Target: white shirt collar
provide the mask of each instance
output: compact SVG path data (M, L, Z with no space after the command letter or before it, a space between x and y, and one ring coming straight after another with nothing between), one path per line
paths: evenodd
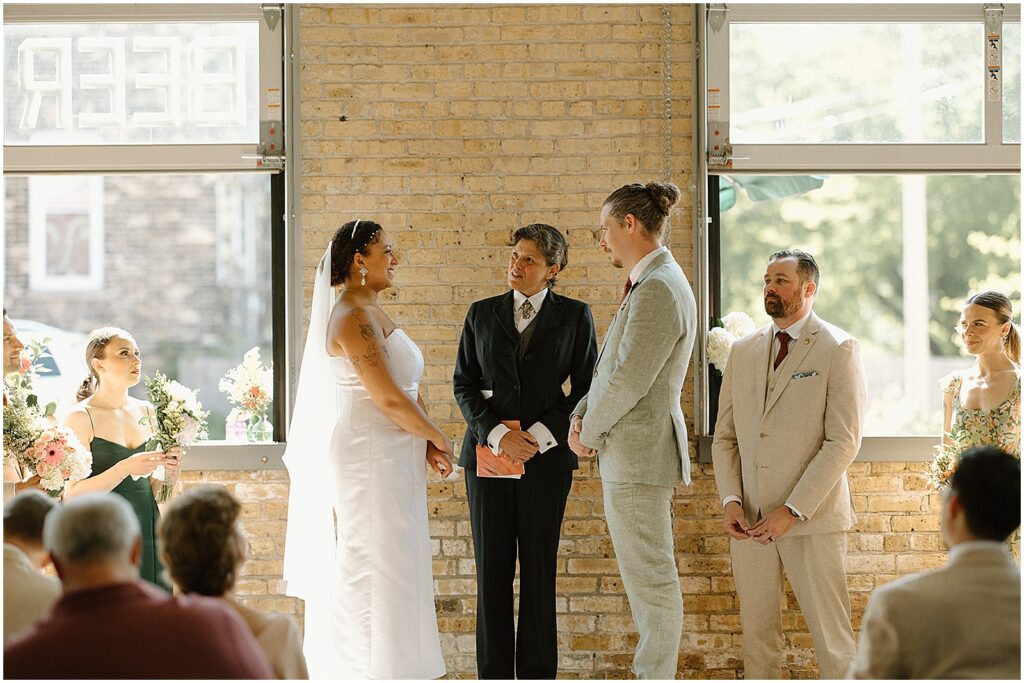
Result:
M534 310L538 313L547 295L549 288L545 286L543 289L529 298ZM527 299L526 296L517 290L512 290L514 299L513 306L513 311L518 311Z
M668 247L662 246L645 255L631 270L629 277L631 283L636 284L644 271L649 265L659 254L669 252Z
M1001 550L1005 547L1002 543L996 541L986 540L975 540L959 543L949 550L948 560L951 562L962 555L975 550L984 550L988 551Z
M803 318L792 324L787 328L785 330L791 339L800 339L802 332L810 317L811 309L808 309L808 311ZM772 327L773 336L783 329L779 327L773 320Z

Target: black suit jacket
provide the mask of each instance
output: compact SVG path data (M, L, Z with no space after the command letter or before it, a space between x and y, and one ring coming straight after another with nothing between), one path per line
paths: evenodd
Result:
M455 397L468 424L459 461L461 467L476 469L476 444L485 444L490 431L503 420L519 420L524 431L539 420L559 443L544 453L538 453L526 463L526 471L578 469L577 457L569 448L567 442L571 411L589 389L597 357L597 346L592 316L588 304L549 291L540 309L533 334L521 362L518 357L519 334L514 323L512 290L505 294L477 301L471 305L461 338L453 381ZM571 381L571 392L567 397L561 388L567 378ZM493 397L484 399L481 390L493 391Z

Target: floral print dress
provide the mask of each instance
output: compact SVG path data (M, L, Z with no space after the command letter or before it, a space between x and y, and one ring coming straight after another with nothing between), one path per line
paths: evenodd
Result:
M940 385L943 392L953 396L951 432L958 433L966 448L989 445L996 446L1019 459L1021 455L1021 373L1017 374L1009 395L1003 402L991 410L965 408L960 401L960 394L963 378L959 373L952 373L941 380ZM1008 541L1009 548L1016 559L1020 562L1020 530L1016 530Z
M1018 373L1008 398L991 410L965 408L960 401L960 394L963 378L959 373L953 373L942 380L942 391L953 395L952 432L959 432L967 447L986 445L996 446L1019 459L1021 454L1021 377Z

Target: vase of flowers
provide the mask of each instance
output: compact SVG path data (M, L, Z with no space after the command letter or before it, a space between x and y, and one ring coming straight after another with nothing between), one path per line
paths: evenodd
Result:
M227 395L229 401L239 413L246 416L245 436L248 441L254 443L270 441L273 435L273 426L267 417L273 402L272 391L273 371L261 363L259 347L254 347L244 354L242 363L228 371L218 384L219 389Z

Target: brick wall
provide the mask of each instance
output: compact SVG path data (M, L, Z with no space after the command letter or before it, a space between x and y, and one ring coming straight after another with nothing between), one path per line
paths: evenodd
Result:
M623 278L597 249L594 232L601 201L608 192L626 182L670 177L685 193L674 222L673 251L684 271L691 275L692 7L670 5L667 30L662 6L310 6L301 8L302 223L307 294L313 267L336 226L357 217L373 217L393 231L401 260L395 288L386 293L386 310L422 348L426 359L423 393L431 414L453 438L461 438L464 427L449 384L462 320L472 300L504 291L505 242L512 228L543 220L568 232L571 262L558 287L567 294L592 303L600 339L611 318ZM587 462L577 474L565 515L558 569L560 672L565 677L627 678L636 637L605 525L598 472ZM685 678L732 678L741 674L739 621L726 539L720 531L720 510L710 466L699 466L691 488L678 491L674 502L677 556L684 590L685 624L679 664ZM850 538L849 572L857 625L871 589L900 574L937 565L943 558L937 532L936 497L928 492L919 463L855 463L850 472L860 523ZM441 482L432 476L429 487L438 614L449 677L474 677L475 581L464 482ZM278 473L209 473L192 477L228 484L246 503L246 526L255 547L240 593L254 604L299 612L295 601L278 598L287 482ZM809 636L790 592L786 619L786 671L791 678L816 676ZM663 118L665 56L670 64L670 121ZM693 414L692 383L686 384L684 412Z

